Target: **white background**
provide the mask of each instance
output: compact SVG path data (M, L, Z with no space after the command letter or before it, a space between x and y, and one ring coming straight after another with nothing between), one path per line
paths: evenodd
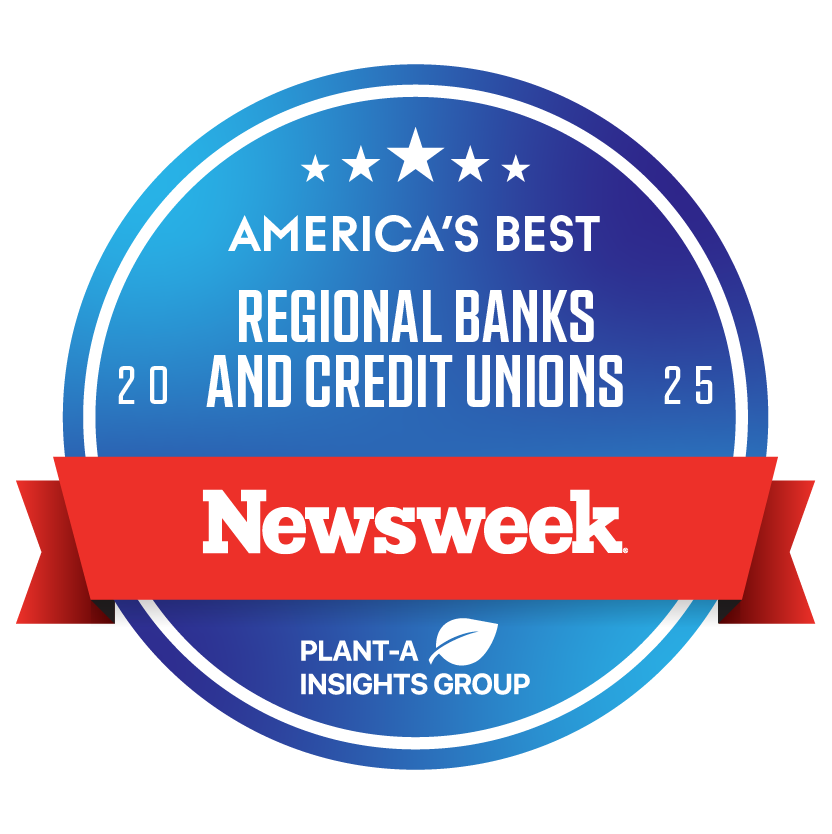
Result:
M0 341L0 514L0 633L2 660L0 755L0 827L7 831L64 832L103 826L122 831L429 830L692 831L706 825L740 831L830 831L830 497L829 391L830 323L829 17L822 3L610 3L338 3L144 3L8 3L0 20L2 127L0 134ZM385 63L445 63L501 72L557 91L609 119L649 149L686 187L717 229L740 271L758 321L769 377L771 425L769 453L780 456L778 478L818 479L793 554L818 626L703 627L671 665L626 704L573 736L517 758L458 771L378 772L319 759L258 736L199 699L167 671L123 622L114 628L13 625L39 553L13 480L55 477L50 457L62 454L61 409L64 368L73 325L87 282L117 225L152 179L184 148L224 118L274 91L330 72ZM709 538L707 524L687 534Z

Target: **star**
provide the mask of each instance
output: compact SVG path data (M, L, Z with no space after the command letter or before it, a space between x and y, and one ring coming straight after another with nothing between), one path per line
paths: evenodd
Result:
M418 171L432 181L432 177L428 163L428 160L440 152L444 148L423 148L421 144L417 130L415 129L408 148L387 148L403 160L402 168L398 179L399 181L413 171Z
M330 165L326 164L319 164L317 160L317 156L315 155L311 164L302 166L308 171L307 182L313 178L317 178L324 182L322 171Z
M459 165L461 168L459 179L460 181L470 174L482 182L482 179L479 171L479 167L489 160L487 159L476 159L473 154L471 146L469 146L467 156L463 159L453 159L452 161Z
M356 158L352 159L343 159L343 161L352 167L350 182L358 176L362 175L372 181L372 176L370 170L371 166L378 162L378 159L368 159L364 157L363 147L360 147Z
M522 172L530 165L521 165L518 161L516 154L513 163L508 165L501 166L505 168L509 171L508 181L515 177L517 177L525 182L525 180Z

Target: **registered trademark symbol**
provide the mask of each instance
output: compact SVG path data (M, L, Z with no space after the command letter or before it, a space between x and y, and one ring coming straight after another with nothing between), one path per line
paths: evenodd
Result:
M628 553L628 548L626 547L623 548L623 553Z

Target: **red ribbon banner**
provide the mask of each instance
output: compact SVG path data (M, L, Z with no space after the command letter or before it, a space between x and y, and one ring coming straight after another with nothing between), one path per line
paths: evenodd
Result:
M724 619L731 622L813 622L789 550L811 490L812 482L774 482L774 458L57 458L59 481L18 483L43 553L17 622L108 622L95 600L134 599L712 599L739 601Z

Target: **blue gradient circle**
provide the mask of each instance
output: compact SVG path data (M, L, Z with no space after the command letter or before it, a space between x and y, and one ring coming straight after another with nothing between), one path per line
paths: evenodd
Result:
M765 455L767 430L765 373L758 334L742 284L719 238L686 192L645 150L598 116L546 90L489 73L447 67L401 66L360 70L319 79L276 94L240 112L204 136L169 166L141 197L113 236L93 276L76 323L66 374L64 421L66 455L160 456L431 455L465 456L568 455L696 456ZM697 629L714 603L513 601L404 602L127 602L118 605L141 639L194 691L238 721L274 739L321 756L365 765L404 768L457 767L514 755L571 733L616 707L658 672ZM204 408L213 355L286 353L300 369L309 353L452 354L447 383L450 394L445 409L303 408L303 374L293 380L293 400L302 406L280 409ZM528 674L534 683L514 696L414 694L314 698L300 693L299 640L390 640L390 647L412 640L420 656L412 668L431 677L454 667L427 664L440 625L460 616L499 624L487 656L465 672ZM434 333L445 334L443 344L238 343L236 308L238 290L299 289L412 290L418 322L423 289L432 291ZM626 393L622 408L469 408L465 401L465 354L621 354ZM426 246L418 252L287 252L227 251L243 214L256 224L265 215L282 227L295 215L396 216L410 218L414 238L424 218L478 216L481 245L472 253L453 246L453 231L439 232L445 251ZM514 289L592 289L596 338L590 343L454 344L454 290ZM490 242L493 217L497 215L601 215L592 251L496 253ZM135 406L118 406L122 366L168 368L168 403L153 406L136 381ZM444 148L430 162L432 181L417 173L398 181L401 162L386 149L407 146L415 126L424 146ZM709 366L715 395L711 405L695 403L693 366ZM350 179L346 160L360 148L376 162L372 179ZM679 406L664 405L667 365L683 368ZM469 145L483 159L482 180L457 178ZM507 181L503 167L516 155L528 165L525 180ZM314 156L329 165L323 181L309 180L303 167ZM365 668L382 675L404 671L400 660L388 657ZM735 389L738 351L747 390ZM716 274L709 289L697 250ZM532 111L553 116L552 125L530 115Z

